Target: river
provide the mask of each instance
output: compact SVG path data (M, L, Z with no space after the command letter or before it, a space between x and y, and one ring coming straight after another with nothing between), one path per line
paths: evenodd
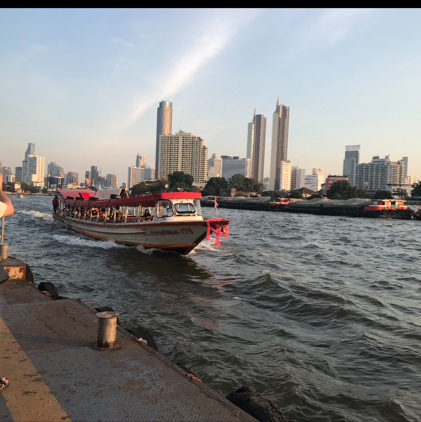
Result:
M224 396L243 385L248 385L276 404L294 422L385 421L419 421L421 417L421 322L420 221L353 218L255 211L220 209L218 215L230 219L229 238L221 237L221 248L213 247L213 241L205 241L187 257L161 252L146 252L141 249L93 240L56 226L51 216L51 197L40 196L11 197L16 213L5 221L5 242L9 244L9 254L30 265L37 285L42 281L55 282L61 296L80 299L93 307L110 306L120 314L121 326L132 327L141 324L151 331L161 353L169 359L191 367L204 382ZM203 208L204 216L215 217L215 211L210 208Z

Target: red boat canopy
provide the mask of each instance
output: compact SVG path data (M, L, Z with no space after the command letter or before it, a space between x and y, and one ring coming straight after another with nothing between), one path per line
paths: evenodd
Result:
M85 200L89 200L89 197L95 197L96 195L96 191L89 189L59 189L58 191L62 196L64 199L71 198L75 199L78 198L82 198Z
M78 196L74 194L62 194L64 198L64 203L85 208L102 208L126 206L136 207L140 205L144 207L154 207L158 200L173 199L199 199L202 197L200 192L168 192L166 193L159 193L155 194L131 196L126 198L97 200L89 200L89 194L87 198L83 196ZM73 190L61 190L63 191L67 191L71 192ZM78 190L78 193L82 193L82 190ZM83 190L90 192L94 192L89 190ZM75 199L79 197L79 201ZM68 200L67 197L71 197Z

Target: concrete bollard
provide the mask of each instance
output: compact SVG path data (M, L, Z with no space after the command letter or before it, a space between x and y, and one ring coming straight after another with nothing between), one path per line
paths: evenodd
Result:
M96 348L99 349L106 349L110 350L114 349L118 347L116 343L116 336L117 318L119 314L115 312L107 311L105 312L100 312L95 315L99 318L98 333L98 338Z
M6 260L8 257L8 244L0 244L0 262Z

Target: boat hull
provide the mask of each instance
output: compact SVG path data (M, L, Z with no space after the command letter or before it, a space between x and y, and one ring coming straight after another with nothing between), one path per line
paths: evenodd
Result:
M190 252L206 237L207 229L207 222L203 220L172 222L117 223L98 223L61 216L53 213L54 221L59 225L90 237L102 240L112 240L118 243L133 246L142 246L146 249L159 249L176 252L183 255L187 255ZM222 220L218 226L224 226L230 222L227 220Z

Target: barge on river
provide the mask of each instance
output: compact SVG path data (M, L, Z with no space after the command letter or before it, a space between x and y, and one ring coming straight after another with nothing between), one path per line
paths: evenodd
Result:
M89 189L60 189L59 207L53 214L54 221L61 226L100 240L112 240L121 244L172 251L185 255L192 251L211 231L221 233L227 230L229 220L221 218L206 220L202 217L200 204L201 194L194 192L171 192L142 195L135 195L123 197L117 194L112 194L113 190L104 190L96 192Z

